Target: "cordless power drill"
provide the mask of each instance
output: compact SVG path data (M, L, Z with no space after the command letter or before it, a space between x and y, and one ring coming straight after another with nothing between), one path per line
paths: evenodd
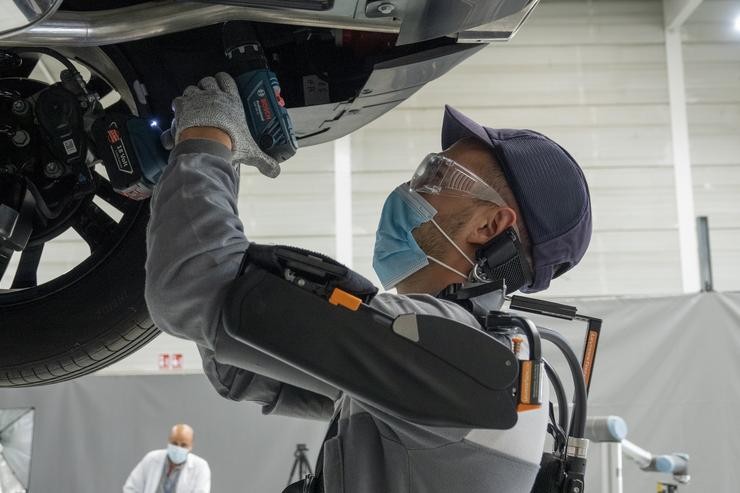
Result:
M277 77L268 67L266 58L252 26L242 22L227 22L223 28L223 39L225 55L228 61L228 71L236 81L250 133L262 151L280 163L296 154L297 144L290 117L285 107ZM167 163L169 151L164 148L160 141L161 131L153 121L129 115L103 115L93 125L93 135L99 156L103 161L113 187L118 193L136 200L143 200L150 196ZM275 177L280 168L260 169L264 174Z

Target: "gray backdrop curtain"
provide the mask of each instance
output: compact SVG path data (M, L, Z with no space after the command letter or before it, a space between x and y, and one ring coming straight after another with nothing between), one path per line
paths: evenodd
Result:
M738 464L740 457L740 293L704 293L663 298L563 300L578 307L580 312L605 319L592 383L588 412L590 416L617 415L625 419L629 428L628 439L653 453L685 452L690 454L691 484L679 487L679 492L740 492L740 476ZM672 479L664 475L642 472L626 458L624 464L624 491L630 493L651 493L656 491L656 482ZM540 324L561 330L578 349L576 354L581 355L585 325L533 317ZM600 492L601 453L599 444L591 444L586 492ZM571 379L559 359L555 365L563 380Z
M196 429L195 451L208 460L213 470L213 492L279 493L287 478L296 442L308 443L313 458L323 435L324 424L309 421L262 416L258 406L227 401L216 394L202 375L176 376L92 376L61 384L40 388L0 390L0 408L33 406L37 409L30 486L33 493L98 493L119 491L128 473L146 451L164 446L169 425L184 420ZM666 298L561 300L576 305L580 312L605 319L591 392L589 415L621 415L630 426L629 439L654 453L685 452L691 455L692 483L679 492L739 492L740 426L740 293L708 293ZM667 477L642 472L625 459L625 492L654 492L656 482ZM561 330L577 348L582 347L583 325L533 317L538 323ZM599 492L600 456L599 445L591 446L587 491ZM554 351L546 351L565 381L570 378Z
M165 448L170 427L177 422L189 423L195 430L194 452L207 460L212 470L212 493L279 493L287 483L296 443L306 443L310 448L312 464L322 439L325 426L319 422L278 417L262 417L260 406L233 402L219 396L202 375L153 376L88 376L74 381L38 388L0 390L0 408L34 406L36 412L29 491L33 493L96 493L119 492L132 468L149 450Z

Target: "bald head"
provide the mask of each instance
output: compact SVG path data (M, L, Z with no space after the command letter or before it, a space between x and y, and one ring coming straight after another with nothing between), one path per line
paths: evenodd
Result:
M192 450L194 431L188 424L176 424L171 430L169 436L169 443L181 447Z

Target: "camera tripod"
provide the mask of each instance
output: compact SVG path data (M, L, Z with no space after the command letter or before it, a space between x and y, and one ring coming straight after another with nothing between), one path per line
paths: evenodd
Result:
M309 451L305 444L297 444L294 453L294 461L292 466L287 484L289 485L296 481L304 479L306 475L313 474L313 472L305 452ZM297 479L293 479L297 471Z

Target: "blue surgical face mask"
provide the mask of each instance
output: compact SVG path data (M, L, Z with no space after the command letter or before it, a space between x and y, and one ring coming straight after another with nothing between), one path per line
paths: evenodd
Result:
M187 448L180 447L173 444L168 444L167 449L167 455L171 462L175 464L180 464L186 461L189 451Z
M383 207L377 232L374 250L373 267L385 290L389 289L429 264L431 260L467 279L466 275L436 259L427 255L419 246L412 234L413 230L430 220L440 232L471 264L476 265L451 239L434 220L437 210L417 192L411 191L406 183L395 189L387 198Z

